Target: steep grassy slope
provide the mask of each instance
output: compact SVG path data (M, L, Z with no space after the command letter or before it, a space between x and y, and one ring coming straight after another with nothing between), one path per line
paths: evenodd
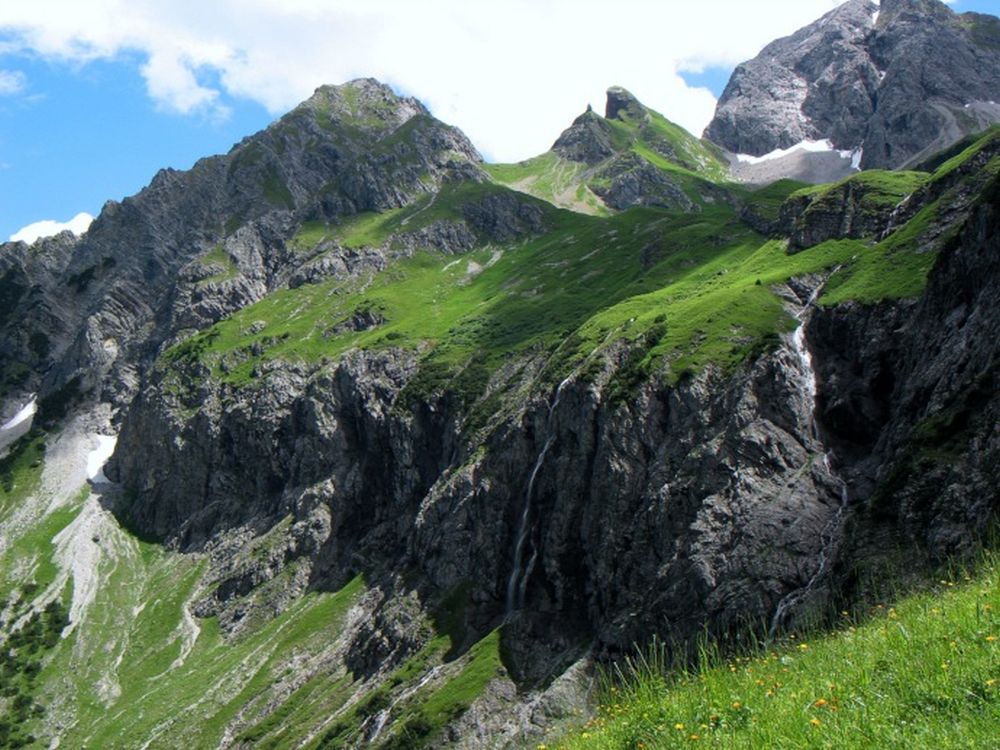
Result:
M547 153L521 162L510 164L490 164L484 167L495 181L519 191L527 193L560 207L591 215L608 215L610 211L586 183L587 165L569 160L554 152Z
M657 112L644 106L623 89L609 89L606 117L601 117L589 109L560 138L550 152L519 163L486 165L486 170L497 182L548 201L557 206L588 214L600 215L631 205L653 205L699 210L724 198L727 192L717 187L727 180L728 168L718 149L708 142L698 140ZM628 183L628 189L622 190L622 183Z
M609 681L598 716L571 736L545 743L547 748L568 750L701 747L736 748L816 747L821 748L968 748L993 746L1000 733L1000 563L994 555L976 572L942 580L929 591L879 606L859 617L846 612L836 633L789 640L739 658L723 659L707 650L697 671L665 671L662 659L640 659L622 673L626 679Z
M555 382L615 342L624 341L643 350L634 362L634 378L666 361L673 380L713 363L726 368L777 342L776 335L793 325L774 289L795 276L835 271L822 303L854 299L873 300L919 295L935 253L911 251L893 236L875 246L860 240L831 241L789 256L782 241L768 241L745 226L732 209L722 206L692 214L638 207L609 217L593 217L567 211L548 210L549 233L514 244L487 244L458 258L429 250L419 251L382 274L348 282L337 280L281 291L202 332L167 353L164 364L202 361L227 382L246 383L262 361L278 359L311 362L337 357L351 348L427 348L424 359L428 377L456 375L475 362L475 371L451 385L478 397L489 374L512 356L534 350L554 353L547 375ZM447 188L431 205L429 199L408 209L359 216L340 226L307 225L293 240L303 245L331 239L348 248L392 244L394 232L456 217L463 202L491 187ZM898 234L920 235L926 217L918 216ZM451 378L427 384L442 388Z
M73 428L51 439L50 459L43 459L41 435L24 440L6 467L10 480L0 492L0 532L14 544L2 547L0 618L0 747L46 746L57 737L62 747L148 748L209 748L241 741L265 748L338 747L347 737L356 741L362 726L384 711L382 739L388 747L429 744L447 722L463 712L501 669L496 633L456 657L446 623L425 648L406 661L378 690L353 676L335 656L366 615L354 608L367 589L360 576L335 593L309 593L275 617L255 623L244 636L225 638L215 617L195 616L199 600L212 589L211 562L205 555L175 553L132 536L102 507L113 488L106 484L93 491L80 475L96 437ZM267 555L267 535L250 543L247 555Z

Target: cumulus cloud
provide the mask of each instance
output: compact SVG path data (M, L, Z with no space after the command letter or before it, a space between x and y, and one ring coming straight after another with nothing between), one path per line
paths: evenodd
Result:
M79 236L86 232L95 217L82 211L67 222L60 222L53 220L44 220L36 222L24 227L9 237L11 242L21 241L31 244L43 237L53 236L63 231L68 230Z
M600 110L606 86L620 85L693 132L699 133L711 117L715 100L708 90L689 87L678 73L713 65L730 66L753 55L772 38L791 32L839 4L842 0L703 0L697 3L652 3L647 0L619 0L611 6L602 0L432 0L420 3L398 0L218 0L214 2L139 0L34 0L30 3L0 3L0 31L20 50L75 64L138 51L149 95L159 106L178 112L224 114L227 97L255 99L277 115L309 95L316 86L371 75L423 100L437 116L462 128L487 155L502 160L521 159L547 149L561 130L590 103Z
M26 77L19 71L14 71L0 70L0 96L17 94L24 90L26 83Z

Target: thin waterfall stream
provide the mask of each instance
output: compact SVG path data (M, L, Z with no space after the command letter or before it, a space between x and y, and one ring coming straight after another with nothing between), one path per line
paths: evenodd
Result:
M780 600L770 621L767 637L769 642L774 639L789 611L803 601L827 572L830 554L837 539L837 534L849 503L849 492L846 482L833 471L829 452L824 452L822 460L827 473L840 482L840 501L836 511L824 526L820 536L820 548L817 567L804 586L791 591ZM819 442L820 436L815 417L817 386L817 377L810 352L806 343L806 329L813 306L825 287L825 281L818 285L795 316L799 323L791 337L791 346L797 357L802 371L806 375L804 389L808 405L808 424L810 436ZM831 271L831 276L839 270L839 266Z
M536 480L556 437L554 426L554 415L560 401L563 389L570 380L571 376L560 382L549 407L545 425L546 439L542 449L538 454L527 484L514 550L512 571L507 584L505 606L505 617L509 617L514 612L522 607L528 581L537 561L538 552L537 548L533 548L531 556L525 565L525 550L532 530L531 517L532 505Z

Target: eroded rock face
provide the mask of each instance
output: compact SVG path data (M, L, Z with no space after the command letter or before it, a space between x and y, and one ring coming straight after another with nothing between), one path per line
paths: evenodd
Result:
M789 37L770 43L756 58L738 66L718 103L716 114L704 135L731 152L760 156L808 140L829 139L838 150L863 151L862 168L895 168L912 164L1000 120L1000 105L995 104L1000 83L1000 19L976 13L956 14L938 0L883 0L880 6L871 0L851 0Z
M563 132L553 145L552 150L569 160L594 165L614 155L616 151L613 142L613 133L606 120L600 117L588 106L588 110L575 119L570 128Z
M862 560L870 564L908 549L911 560L925 554L938 561L966 553L977 536L984 534L999 511L1000 401L997 397L1000 368L995 344L1000 318L996 297L1000 275L1000 246L995 231L1000 205L1000 189L995 179L993 185L944 250L930 277L926 294L917 301L866 308L854 305L824 311L816 317L811 329L823 387L819 396L819 414L837 451L846 457L853 449L859 506L849 537L850 552L843 562L845 569Z
M552 443L539 469L529 512L528 550L536 562L525 578L525 605L544 629L548 617L565 619L611 649L626 649L657 623L668 622L675 635L695 635L706 623L723 636L767 617L783 594L806 583L819 552L821 534L839 505L840 485L822 461L823 448L811 434L812 415L801 361L788 346L730 378L710 371L677 389L648 384L629 404L605 402L599 385L569 381L548 423L549 392L539 393L486 435L481 447L462 432L463 413L450 400L406 404L398 395L417 368L412 352L356 353L329 370L311 372L284 365L262 373L254 386L235 390L191 374L191 390L178 397L176 384L146 388L125 418L113 472L137 501L127 510L132 523L183 548L199 548L220 532L237 527L269 528L291 513L295 525L319 515L328 520L322 544L298 544L296 554L308 556L316 578L337 586L358 572L417 569L422 587L435 592L470 585L479 625L487 630L502 617L528 478L547 441ZM246 584L219 589L240 596ZM789 289L790 305L804 301Z
M202 159L190 171L161 170L144 190L120 203L109 202L84 236L60 235L30 248L14 243L0 247L0 277L7 279L4 316L0 321L0 347L5 355L5 379L23 376L6 387L45 394L57 391L78 375L82 392L108 390L100 396L121 405L131 398L147 365L180 330L201 328L287 284L292 276L316 279L324 267L310 262L289 240L305 220L334 222L359 212L397 208L438 189L447 180L483 181L479 154L461 132L434 119L417 100L397 96L389 87L368 78L342 85L321 87L310 99L257 135L245 139L226 155ZM337 248L322 261L329 272L362 272L379 261ZM454 241L454 252L469 246L469 230L439 227L426 229L422 238L432 246Z
M287 556L305 561L312 584L338 586L359 572L376 579L406 569L428 595L467 588L472 628L484 635L503 619L517 536L526 528L525 616L519 623L523 662L530 665L532 645L583 632L603 649L620 650L656 631L682 640L706 628L723 638L770 619L784 597L802 591L791 619L820 614L842 582L828 571L817 580L819 560L878 559L886 534L942 556L968 549L999 510L995 490L999 452L996 346L980 346L1000 329L994 298L999 281L995 194L983 200L943 255L922 300L816 309L808 314L805 341L815 364L806 363L790 336L776 349L728 375L711 370L670 388L651 379L626 403L607 398L603 377L567 380L550 415L556 387L543 388L484 432L468 432L463 407L448 395L417 399L400 397L417 368L417 355L403 351L357 352L326 368L299 368L278 364L261 370L254 385L234 389L192 369L187 385L152 383L126 415L113 470L136 500L127 511L134 525L184 548L199 548L219 534L239 528L269 529L289 515L297 535ZM823 280L815 277L782 292L791 309L799 309ZM233 583L215 606L236 606L249 583ZM955 453L944 460L935 448L943 430ZM808 386L815 376L818 386L815 416ZM528 478L536 476L523 527Z

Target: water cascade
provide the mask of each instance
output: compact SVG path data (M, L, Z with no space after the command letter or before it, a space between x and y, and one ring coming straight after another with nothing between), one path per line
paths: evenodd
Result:
M536 563L538 554L537 548L533 549L531 555L526 564L524 560L526 547L532 530L531 518L532 504L536 480L556 437L554 426L554 415L560 401L563 389L571 378L565 378L558 386L548 411L545 428L546 439L542 449L538 455L529 478L525 494L513 556L513 565L506 589L505 616L508 617L523 606L527 584Z
M822 459L824 467L829 475L837 478L840 485L840 500L838 508L825 525L820 535L820 548L817 567L804 586L788 593L779 602L771 619L768 631L768 640L773 640L788 613L803 601L827 572L830 557L849 502L849 491L846 483L833 472L829 451L825 452ZM817 386L817 378L810 352L806 344L806 329L812 308L824 288L825 283L817 286L801 309L795 315L798 325L790 338L791 347L799 362L801 371L805 376L803 388L808 406L808 423L810 436L819 442L820 436L815 418ZM839 265L831 274L839 270Z

